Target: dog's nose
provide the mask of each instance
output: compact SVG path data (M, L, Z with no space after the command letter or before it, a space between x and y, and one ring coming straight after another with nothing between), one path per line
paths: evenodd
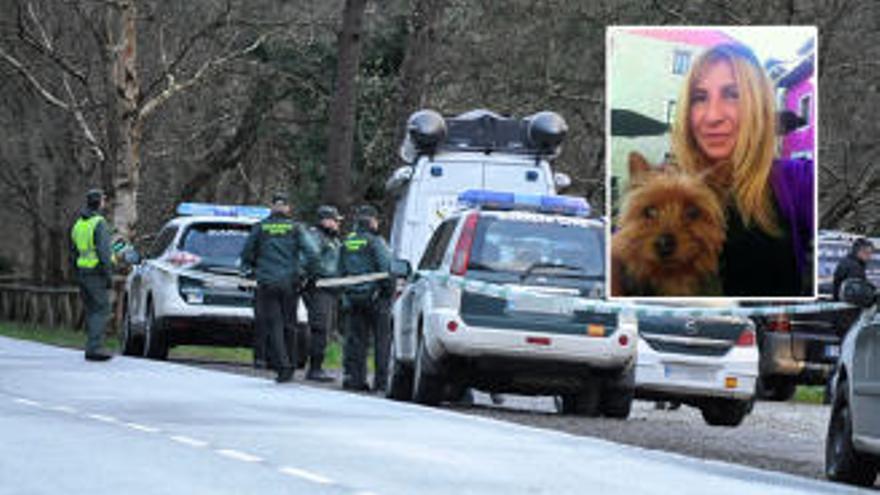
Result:
M673 234L665 233L658 236L657 237L654 242L654 248L657 254L661 258L667 258L675 252L676 246L676 240Z

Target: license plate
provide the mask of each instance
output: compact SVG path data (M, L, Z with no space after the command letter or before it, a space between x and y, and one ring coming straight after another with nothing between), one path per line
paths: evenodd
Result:
M710 370L700 367L680 365L664 365L664 377L671 380L678 380L694 382L707 382L714 379L714 373Z
M571 316L574 312L573 304L565 298L535 297L513 296L507 302L507 311L536 313L558 315Z
M830 344L825 346L825 358L840 358L840 345Z

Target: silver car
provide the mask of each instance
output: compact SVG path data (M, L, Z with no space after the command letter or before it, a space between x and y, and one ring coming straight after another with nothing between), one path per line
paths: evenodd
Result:
M854 279L845 282L841 291L843 300L862 308L862 313L843 341L838 368L832 382L832 410L826 442L826 474L829 479L862 486L871 486L875 483L880 465L880 317L877 313L878 294L874 286L867 281Z

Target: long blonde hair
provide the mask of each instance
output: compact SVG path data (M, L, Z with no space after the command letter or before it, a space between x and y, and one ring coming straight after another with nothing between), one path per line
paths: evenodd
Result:
M696 59L687 76L679 97L680 104L676 113L672 134L672 149L679 166L689 172L714 177L716 189L731 188L731 197L747 227L756 224L764 231L775 236L781 235L773 203L771 186L769 179L776 152L776 113L773 86L754 54L746 46L733 44L721 44L709 49ZM729 160L713 165L699 148L690 126L691 95L698 78L707 67L720 62L728 62L732 68L739 92L739 127L735 147Z

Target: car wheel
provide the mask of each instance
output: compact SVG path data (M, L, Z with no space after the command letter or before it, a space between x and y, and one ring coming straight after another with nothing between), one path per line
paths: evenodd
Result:
M128 356L142 356L144 352L144 337L133 335L131 319L131 315L127 303L123 305L123 322L122 327L119 333L119 345L121 354Z
M587 390L574 394L562 394L558 409L562 414L575 415L590 417L598 417L600 410L600 401L601 397L600 384L596 383Z
M878 463L873 459L857 452L852 442L852 422L851 413L845 397L846 383L842 381L838 386L838 392L833 406L826 439L825 466L826 476L831 480L866 487L874 485L878 469Z
M436 365L427 353L426 346L424 338L420 338L414 370L412 396L414 401L421 404L430 405L437 405L443 400L444 384L442 379L439 375Z
M783 402L790 400L795 394L797 384L793 378L781 376L760 377L758 389L758 394L761 399Z
M621 372L619 376L607 379L603 381L604 386L600 396L599 409L601 414L607 417L617 419L627 419L630 413L635 392L634 387L634 369L630 368Z
M411 368L404 363L398 360L395 351L395 342L393 334L389 342L388 359L388 377L386 381L385 396L390 399L401 401L408 401L412 399L413 389L413 372Z
M145 325L144 350L144 356L153 359L163 360L167 359L168 351L167 334L160 322L156 319L152 301L149 301L147 307L147 317Z
M747 415L752 411L752 400L720 399L714 399L704 403L699 407L703 417L707 424L714 426L725 426L732 427L739 426Z

